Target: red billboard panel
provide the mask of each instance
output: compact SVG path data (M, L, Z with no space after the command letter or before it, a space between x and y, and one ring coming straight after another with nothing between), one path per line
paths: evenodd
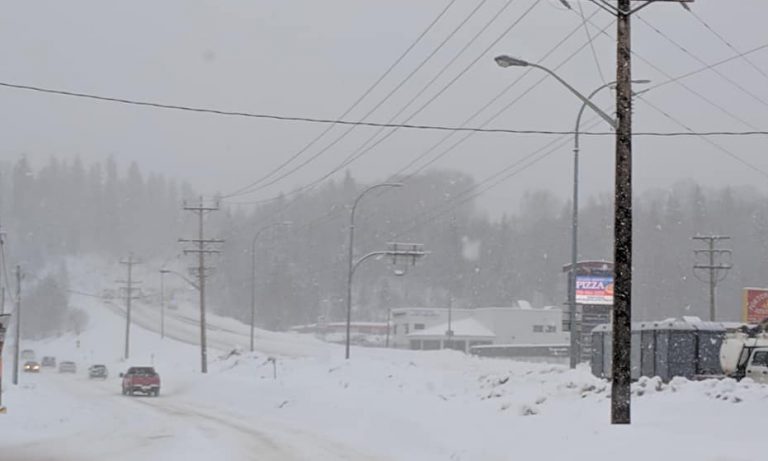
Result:
M750 324L756 324L768 318L768 289L764 288L744 288L743 295L743 302L742 306L743 310L743 321Z

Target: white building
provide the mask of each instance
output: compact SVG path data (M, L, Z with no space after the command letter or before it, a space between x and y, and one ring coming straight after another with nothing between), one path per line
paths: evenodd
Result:
M450 309L451 320L450 333L448 324L449 310L445 308L397 308L392 310L392 335L394 347L424 350L451 348L466 351L472 346L485 345L537 346L546 345L562 345L568 343L568 334L562 331L562 310L553 307L533 308L521 301L520 306L512 307L487 307L471 309Z

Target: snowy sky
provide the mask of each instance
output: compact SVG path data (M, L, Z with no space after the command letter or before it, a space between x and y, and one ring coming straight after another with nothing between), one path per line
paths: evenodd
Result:
M145 100L263 113L335 118L366 90L449 2L445 0L358 2L348 0L238 1L219 2L192 0L114 2L74 1L1 2L5 13L0 20L1 81ZM112 153L123 165L134 159L147 169L186 179L205 192L231 192L275 167L323 130L323 126L154 110L1 88L0 93L1 159L14 160L23 152L39 164L53 154L99 161ZM506 53L554 67L587 42L587 32L582 28L546 60L539 59L580 23L578 2L570 12L555 0L543 0L412 123L459 125L524 71L498 68L491 58ZM643 95L660 109L695 130L731 130L768 129L768 78L739 58L718 68L725 78L709 70L683 80L690 90L672 82ZM764 185L765 177L731 157L731 153L768 172L764 137L714 138L729 154L698 138L635 138L636 184L639 190L664 186L686 177L714 185ZM736 54L679 5L664 3L646 8L633 22L634 76L658 83L702 67L701 62L672 44L642 21L646 21L707 64ZM480 181L549 142L553 138L482 133L469 139L434 165L464 170ZM700 0L692 4L695 13L742 52L768 43L768 3L763 0L718 1ZM571 130L580 102L549 78L488 126L523 129ZM545 187L564 197L570 193L571 151L568 143L544 159L484 194L479 202L493 212L514 209L523 190ZM431 79L508 0L487 0L472 19L393 97L368 120L387 121ZM351 172L365 180L384 179L441 139L445 133L400 131L351 165ZM480 2L458 0L439 23L363 104L346 118L358 119L428 55ZM584 94L614 78L614 43L590 25L602 75L588 45L558 72ZM238 200L263 199L321 177L359 147L376 129L360 128L311 163L268 188ZM513 0L501 15L405 114L410 114L465 68L537 0ZM587 195L612 190L612 137L583 139L583 185ZM684 131L681 127L642 101L635 108L635 130ZM544 76L534 69L470 125L477 126ZM748 56L750 60L768 75L767 47ZM591 20L601 28L612 19L602 11ZM611 99L607 92L595 99L601 107L611 108ZM591 16L595 5L583 2L584 13ZM320 146L344 131L335 128ZM462 136L455 136L440 148L450 146Z

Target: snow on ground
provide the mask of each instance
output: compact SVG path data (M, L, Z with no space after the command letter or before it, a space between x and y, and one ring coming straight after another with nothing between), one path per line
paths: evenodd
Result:
M733 461L766 459L762 424L768 403L768 387L747 381L662 382L645 378L633 387L633 424L627 428L609 425L609 385L591 376L586 368L571 371L562 366L470 357L454 351L425 352L353 348L351 361L343 360L343 348L299 335L259 332L256 353L242 352L248 343L248 326L211 315L210 373L199 375L199 349L193 345L198 333L192 306L183 307L165 320L170 337L160 340L152 306L138 304L132 334L131 360L122 363L124 321L118 308L92 298L78 301L91 317L88 329L77 340L73 335L24 345L44 354L77 361L80 369L77 375L61 375L48 369L38 375L22 374L20 387L9 386L10 361L6 349L4 402L10 411L0 417L0 460L208 460L215 459L238 460L523 460L690 460ZM122 397L117 372L133 365L154 364L164 379L160 398ZM93 362L106 363L112 375L105 381L88 381L84 369ZM99 277L83 272L82 289Z

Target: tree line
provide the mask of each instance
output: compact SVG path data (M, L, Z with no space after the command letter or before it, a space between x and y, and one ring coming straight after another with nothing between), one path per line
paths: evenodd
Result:
M423 243L430 254L417 264L385 258L364 263L356 273L353 294L355 319L384 320L390 307L415 306L510 306L523 299L537 306L565 304L567 283L563 268L570 260L570 204L545 190L531 190L521 198L518 208L498 217L490 216L473 200L460 200L475 184L471 177L458 171L434 170L409 179L405 187L377 191L366 196L357 212L355 257L384 248L391 241ZM249 322L252 279L254 283L258 325L279 331L296 324L343 320L345 307L349 206L366 186L349 175L307 191L290 193L256 206L226 205L208 217L210 236L226 239L211 278L210 305L220 313ZM54 158L35 170L23 156L13 163L0 164L0 224L9 236L9 261L22 259L32 272L63 256L97 255L115 261L130 251L147 260L179 254L178 237L192 233L191 218L181 210L182 200L196 196L189 186L156 174L144 174L134 162L121 172L113 158L86 166L79 160L61 161ZM768 286L768 202L764 193L752 188L710 188L685 180L668 189L637 193L634 205L634 261L633 302L635 319L657 319L687 315L708 316L708 287L693 276L695 234L723 234L731 236L728 246L733 249L733 268L718 288L718 311L722 320L738 320L740 313L740 291L743 286ZM609 193L588 198L580 209L580 259L612 259L613 199ZM291 222L262 232L251 253L254 235L267 225ZM47 272L61 287L66 281L61 270ZM54 299L49 307L67 305L66 300ZM251 276L253 255L255 259L255 279Z

